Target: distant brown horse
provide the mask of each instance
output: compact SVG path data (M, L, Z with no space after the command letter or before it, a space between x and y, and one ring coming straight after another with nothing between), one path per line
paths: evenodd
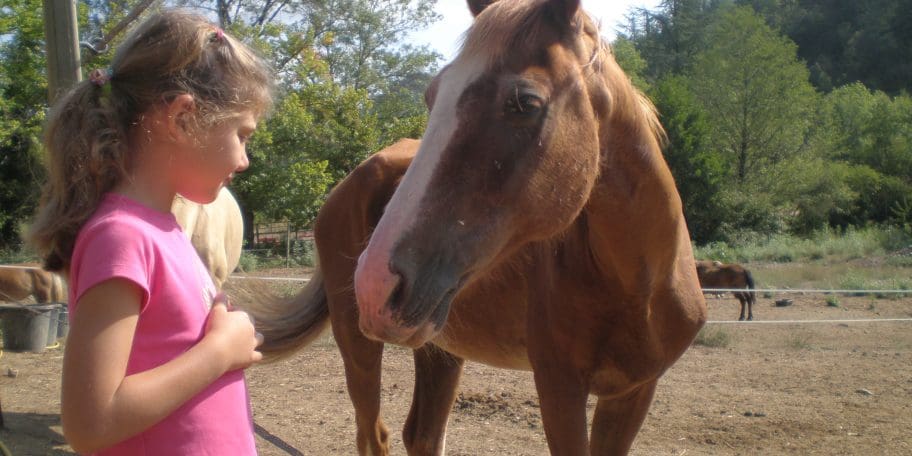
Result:
M0 301L13 302L20 302L32 296L37 303L58 303L66 301L66 289L63 279L57 274L46 271L36 264L19 264L10 266L0 265Z
M310 342L329 319L343 357L348 388L356 412L357 448L361 454L388 455L388 430L380 417L381 358L385 341L414 348L416 387L402 438L409 454L442 455L448 419L465 359L504 368L532 370L540 401L544 430L553 455L626 454L645 418L660 376L685 352L707 317L678 193L659 147L661 130L652 107L618 66L592 20L579 10L579 1L468 1L476 18L459 56L435 78L426 94L431 116L422 142L402 141L366 160L333 190L319 214L314 231L321 266L302 294L286 310L250 307L267 339L263 350L279 356ZM586 403L590 393L598 398L590 435L587 431Z
M747 307L747 320L753 320L752 307L756 300L754 289L755 285L752 275L749 270L738 264L727 264L716 261L701 260L696 262L696 270L702 288L709 289L745 289L750 291L734 291L733 295L739 300L741 307L739 321L745 320L745 307Z

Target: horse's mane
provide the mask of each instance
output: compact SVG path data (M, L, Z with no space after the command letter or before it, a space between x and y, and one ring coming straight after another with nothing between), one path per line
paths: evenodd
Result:
M479 15L465 37L460 55L465 58L485 57L490 65L501 61L508 55L537 42L552 18L547 3L539 0L498 1ZM576 35L580 38L586 37L590 42L588 46L579 46L576 50L590 74L601 80L609 93L611 116L641 129L652 136L659 145L665 141L665 133L659 121L655 107L644 94L633 86L629 78L616 63L610 45L600 34L600 26L584 11L580 10L576 24Z

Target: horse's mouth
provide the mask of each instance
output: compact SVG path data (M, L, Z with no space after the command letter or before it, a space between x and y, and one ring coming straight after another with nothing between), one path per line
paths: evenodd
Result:
M392 294L381 312L374 315L360 314L359 325L363 334L370 339L414 348L418 348L436 336L444 326L451 306L459 286L447 289L441 293L431 306L427 300L416 301L400 284Z

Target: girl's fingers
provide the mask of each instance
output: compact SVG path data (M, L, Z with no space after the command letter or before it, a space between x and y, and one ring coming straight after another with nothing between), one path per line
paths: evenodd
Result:
M264 340L264 337L262 333L258 332L256 332L255 335L256 345L257 347L263 344Z

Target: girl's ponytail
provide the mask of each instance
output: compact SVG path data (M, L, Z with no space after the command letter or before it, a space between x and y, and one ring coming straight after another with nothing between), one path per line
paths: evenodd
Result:
M80 83L60 100L50 112L44 139L47 153L48 180L45 185L40 208L32 225L29 237L34 246L44 254L44 267L54 272L67 268L78 231L97 206L103 194L111 189L125 177L128 166L126 153L127 137L126 127L120 119L119 107L110 80L102 84L88 80Z

